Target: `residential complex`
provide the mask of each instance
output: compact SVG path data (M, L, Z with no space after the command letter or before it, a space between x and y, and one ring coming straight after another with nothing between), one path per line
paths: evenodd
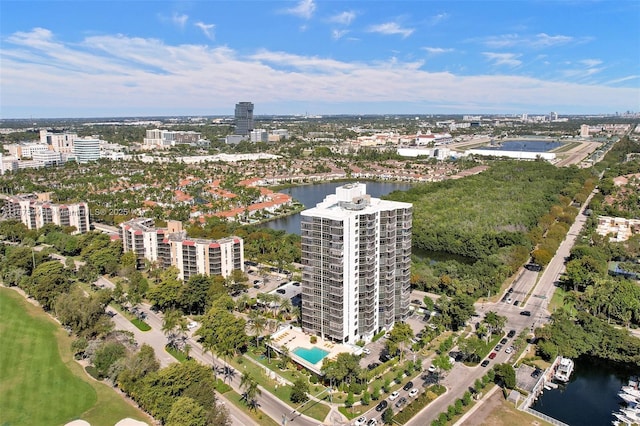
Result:
M158 147L165 148L181 144L196 144L201 139L201 133L192 131L173 131L158 129L153 129L151 130L146 130L146 136L144 139L143 143L145 147Z
M175 266L179 271L178 278L186 281L191 276L196 274L230 276L234 269L244 270L244 262L243 239L234 236L218 240L200 239L188 239L180 221L168 221L167 228L156 228L152 218L139 218L120 224L120 233L124 252L132 251L136 253L139 267L146 261L154 262L163 267Z
M19 220L26 225L28 229L40 229L45 225L51 223L60 226L67 227L72 226L76 228L76 233L86 233L89 229L89 210L88 205L84 202L67 204L57 204L50 202L50 193L41 193L39 194L27 194L7 197L5 201L4 216L9 219L15 219Z
M253 103L249 102L238 102L235 107L235 118L236 126L234 134L243 136L247 136L254 128L254 122L253 115L254 107Z
M378 331L391 329L395 322L405 320L409 314L412 213L412 205L408 203L386 201L370 197L366 192L366 184L354 183L337 187L336 193L328 196L314 208L301 212L302 262L302 327L305 332L319 335L324 339L353 344L360 340L369 342Z
M622 242L627 240L634 235L640 233L640 219L630 219L621 217L599 216L596 233L603 236L609 236L609 241L614 242Z

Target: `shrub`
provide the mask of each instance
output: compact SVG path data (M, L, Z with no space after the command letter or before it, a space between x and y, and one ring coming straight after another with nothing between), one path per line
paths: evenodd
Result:
M316 344L317 342L317 336L313 335L310 338L310 343L312 344Z

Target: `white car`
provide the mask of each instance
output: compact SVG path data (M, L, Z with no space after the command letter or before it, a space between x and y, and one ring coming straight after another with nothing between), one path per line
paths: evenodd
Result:
M399 396L399 392L398 391L394 391L389 397L390 402L391 401L395 400Z
M196 321L192 321L187 324L187 328L188 330L192 330L196 329L199 325Z
M355 420L354 425L355 426L363 426L366 424L367 418L364 416L362 416Z
M370 355L371 351L369 350L371 349L365 348L361 351L366 355Z
M511 354L513 352L513 348L514 347L510 346L509 347L505 349L505 351L507 354Z
M414 397L418 394L418 390L417 388L413 388L409 393L409 397Z
M436 367L433 365L431 365L428 369L429 373L430 371L431 373L436 371Z

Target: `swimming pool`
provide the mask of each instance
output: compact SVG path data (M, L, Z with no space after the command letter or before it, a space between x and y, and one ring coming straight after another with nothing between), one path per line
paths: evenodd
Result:
M310 349L298 347L292 350L294 354L312 364L316 364L326 357L329 353L328 351L321 349L317 347L313 347Z

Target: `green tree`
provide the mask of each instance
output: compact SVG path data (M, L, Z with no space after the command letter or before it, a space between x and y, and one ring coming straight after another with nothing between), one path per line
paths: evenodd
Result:
M105 342L95 352L91 360L94 366L97 370L100 377L105 377L107 374L111 366L117 361L126 355L126 349L121 343L115 342Z
M510 364L505 363L499 364L494 367L495 375L494 381L498 384L503 384L506 388L510 389L514 389L516 385L516 374L514 368Z
M291 393L290 398L292 402L297 404L306 402L308 400L308 396L309 386L307 381L303 378L297 378L293 384Z
M393 416L394 418L393 409L391 408L387 408L383 413L381 418L384 423L388 425L391 425L393 422Z
M206 410L198 403L194 400L188 397L179 397L173 404L165 424L168 426L207 426L206 416L207 417Z

